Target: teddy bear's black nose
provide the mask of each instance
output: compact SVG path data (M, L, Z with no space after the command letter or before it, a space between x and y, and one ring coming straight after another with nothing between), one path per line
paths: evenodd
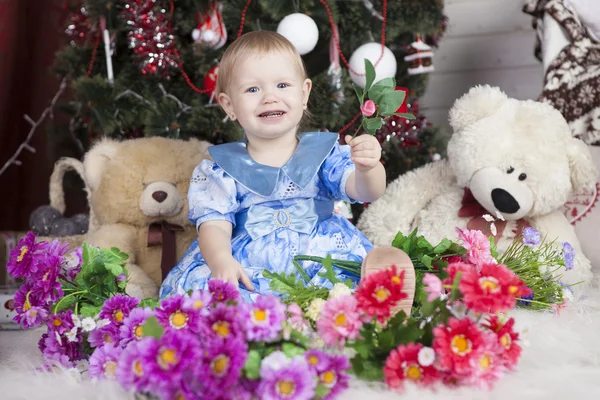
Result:
M520 207L517 201L510 193L503 189L496 188L492 190L491 194L494 205L500 213L505 213L512 214L517 212Z
M152 196L156 201L160 203L164 201L167 197L167 193L163 191L156 191L152 193Z

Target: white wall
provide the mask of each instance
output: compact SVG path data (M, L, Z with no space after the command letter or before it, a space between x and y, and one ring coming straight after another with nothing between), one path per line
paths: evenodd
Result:
M535 32L531 26L532 18L521 11L523 0L445 0L445 13L449 19L447 31L443 37L433 59L435 70L431 75L425 96L421 99L422 111L435 124L450 132L447 120L448 112L456 99L477 84L488 84L500 87L508 96L520 99L535 99L541 93L543 81L542 65L533 55L535 39Z

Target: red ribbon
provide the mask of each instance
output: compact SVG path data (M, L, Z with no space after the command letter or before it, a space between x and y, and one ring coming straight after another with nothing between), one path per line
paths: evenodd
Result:
M148 231L147 246L150 247L158 245L162 245L161 265L162 277L163 280L170 271L175 265L177 261L176 252L176 232L185 230L182 226L168 223L165 220L150 224Z

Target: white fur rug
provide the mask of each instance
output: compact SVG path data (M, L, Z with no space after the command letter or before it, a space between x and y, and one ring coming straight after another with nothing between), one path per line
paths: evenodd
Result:
M528 344L525 348L517 371L507 375L497 383L493 391L482 391L471 388L452 389L442 388L435 392L409 387L402 396L386 391L379 385L368 385L354 380L351 388L342 395L342 399L411 399L426 400L430 399L491 400L522 399L526 400L543 399L570 399L585 400L600 399L600 292L591 297L573 304L559 315L518 311L514 313L519 328L526 327ZM68 375L55 375L35 372L33 368L39 364L40 356L37 346L37 339L42 332L0 331L0 396L3 400L70 399L134 400L132 396L122 391L116 384L106 383L93 384L89 382L79 383Z

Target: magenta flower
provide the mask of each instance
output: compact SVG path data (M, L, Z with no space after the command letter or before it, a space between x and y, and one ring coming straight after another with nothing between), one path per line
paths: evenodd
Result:
M92 347L101 347L107 344L119 345L120 333L119 327L113 323L108 324L100 328L96 328L90 332L88 337L88 341Z
M243 307L237 307L229 306L224 303L216 303L211 309L209 315L205 317L202 327L202 333L206 338L215 337L224 340L230 339L233 337L243 337L243 325L248 317Z
M366 100L360 107L361 112L364 116L368 117L372 116L375 112L376 111L376 107L375 103L371 100Z
M226 340L215 339L203 341L202 348L202 352L203 356L196 375L202 377L203 391L207 398L216 398L216 396L226 390L232 390L240 378L241 372L247 357L247 346L244 340L240 337L233 337Z
M173 389L174 394L176 388L180 386L183 379L188 375L193 374L194 368L202 356L200 349L199 340L196 335L183 331L167 330L159 340L151 340L147 345L147 349L142 367L147 374L148 381L152 383L151 392L166 395L165 390Z
M331 347L336 346L343 346L347 339L356 339L359 335L362 323L357 307L358 303L355 297L350 295L342 295L342 296L328 300L323 307L317 325L318 332L327 346Z
M188 310L193 310L198 313L202 316L206 316L209 312L208 308L212 301L212 295L210 292L203 290L194 290L190 296L185 298L183 304L183 309Z
M74 327L74 324L72 318L72 314L73 314L71 310L65 310L53 315L48 319L47 323L48 329L53 329L61 335L63 335Z
M323 370L318 372L318 376L319 382L329 389L329 392L326 396L322 398L323 400L336 398L335 397L340 393L349 387L349 376L347 372L351 366L347 357L343 355L336 355L332 354L328 355L327 362Z
M15 292L14 301L15 309L17 314L12 320L20 325L25 329L36 327L45 322L45 319L49 314L47 305L45 300L41 299L38 294L32 292L33 284L30 282L26 282Z
M154 347L155 338L147 337L139 341L130 342L123 351L119 360L116 372L117 381L127 390L135 389L136 392L143 392L147 390L149 385L148 376L147 372L145 368L144 360L149 357Z
M258 397L264 400L284 400L282 399L308 400L314 398L317 382L314 374L310 369L306 360L302 357L297 357L293 359L288 359L281 351L276 351L265 358L261 365L260 374L262 379L257 390Z
M88 374L90 378L115 380L116 376L117 366L123 349L112 344L108 344L104 346L96 348L89 359Z
M21 319L21 325L26 329L30 329L42 325L47 319L49 312L45 307L41 307L33 306L24 313Z
M247 341L272 341L277 338L282 329L282 323L285 318L285 307L277 297L273 296L259 296L255 303L245 304L249 317L245 320L246 324L245 329Z
M287 311L289 319L293 328L297 330L301 330L309 325L305 318L304 318L302 309L296 303L292 303L287 306Z
M439 277L434 274L429 273L425 273L422 281L425 286L424 291L428 294L427 301L431 302L439 298L442 293L444 293L444 290L442 282Z
M124 320L135 307L139 304L139 300L136 298L121 294L116 294L108 299L103 305L99 314L99 319L109 319L111 323L118 326L122 325Z
M238 302L241 300L239 291L232 283L220 280L212 279L208 281L209 292L212 294L212 299L213 303L234 301Z
M60 241L61 240L53 240L44 251L47 255L54 256L59 258L63 258L68 252L68 249L69 243Z
M70 367L72 362L86 358L83 353L82 338L79 334L76 341L69 341L66 337L62 336L56 331L49 328L48 333L44 334L38 343L38 346L45 360L52 361L58 361L65 360L70 361L63 366Z
M155 312L157 320L168 330L186 330L195 333L199 332L202 321L199 310L192 308L184 309L184 303L185 297L180 294L175 294L161 301L160 306L156 308Z
M73 281L81 270L82 258L82 248L78 247L77 249L65 255L62 259L61 266L62 270L66 272L66 275L69 280Z
M7 270L13 277L26 279L30 277L32 273L35 273L37 269L37 253L46 249L49 246L47 242L36 243L37 234L29 231L24 238L20 239L16 247L10 251L10 258L7 264Z
M124 347L132 341L139 341L143 339L143 325L149 316L154 315L154 311L147 307L145 308L136 308L132 310L128 316L124 319L123 324L119 327L120 333L120 346Z
M317 375L325 370L329 362L329 355L321 350L315 349L309 349L304 354L305 358L307 361L309 366Z

